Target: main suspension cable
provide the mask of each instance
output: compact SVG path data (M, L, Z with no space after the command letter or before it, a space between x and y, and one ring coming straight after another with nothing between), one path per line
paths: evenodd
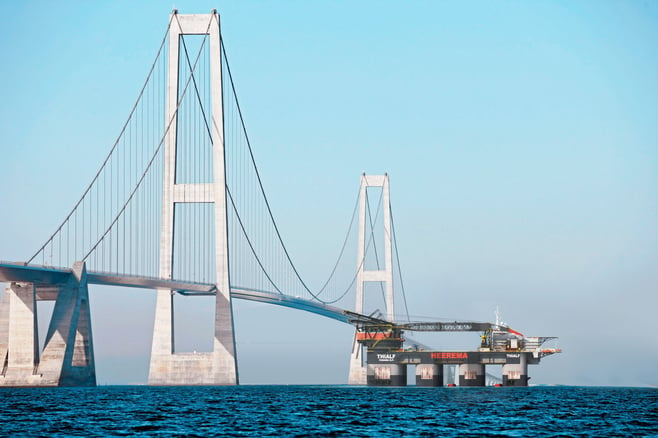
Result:
M373 235L371 232L368 242L365 246L364 254L360 261L356 271L350 283L342 294L337 298L333 300L329 301L323 301L324 304L332 304L339 301L349 292L355 283L358 277L359 272L362 268L364 266L367 250L373 240ZM379 212L382 202L383 190L380 194L380 198L377 203L378 207L375 214L375 221L373 225L377 224L377 220L379 217Z
M395 249L395 253L397 264L398 271L398 275L400 279L400 282L407 320L410 321L410 318L408 309L406 296L402 274L401 270L401 266L399 257L398 248L395 230L393 218L393 214L390 202L389 200L389 208L391 216L391 228Z
M97 180L117 147L131 120L149 82L168 36L173 15L170 20L155 58L152 64L146 79L134 104L130 112L128 117L110 151L101 165L98 171L84 192L71 211L57 229L35 253L25 264L27 265L35 259L39 253L43 251L45 248L61 230L75 212L91 189L93 185Z
M207 34L201 45L194 64L194 68L191 75L187 80L179 98L175 109L168 123L164 133L160 140L159 144L136 185L110 225L96 243L87 253L83 258L84 261L98 246L104 239L113 227L118 221L137 191L153 164L168 134L174 120L175 120L184 97L186 93L192 78L194 70L196 67L206 41ZM212 19L209 23L208 27L209 29Z
M257 167L250 142L248 136L244 120L239 103L227 56L225 47L222 38L220 38L220 44L226 65L232 90L235 97L235 102L248 149L260 190L262 195L271 221L278 239L286 257L295 275L303 287L316 301L325 302L312 292L301 277L294 263L293 263L288 251L284 243L278 227L275 220L267 197L265 193L260 174Z
M341 249L339 255L329 276L317 294L319 295L323 292L333 277L342 258L343 254L348 242L356 215L358 209L360 189L358 190L356 199L352 215L348 229Z

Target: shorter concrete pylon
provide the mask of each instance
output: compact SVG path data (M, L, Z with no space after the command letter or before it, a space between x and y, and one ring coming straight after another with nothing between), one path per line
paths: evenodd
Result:
M59 289L50 323L41 360L37 368L42 380L40 386L96 386L95 365L86 270L84 262L76 262L73 267L73 274L68 283Z
M364 285L369 282L378 282L383 284L385 288L386 319L392 322L395 316L393 286L392 229L390 205L390 195L388 174L380 175L367 175L363 173L361 177L359 200L359 217L357 251L356 299L355 308L355 313L363 313L365 300L364 291ZM370 240L366 241L367 209L367 191L368 187L381 187L382 191L384 243L384 266L375 270L367 269L365 265L365 259ZM366 364L367 348L357 341L357 333L355 329L349 367L348 384L353 385L366 385L371 374Z

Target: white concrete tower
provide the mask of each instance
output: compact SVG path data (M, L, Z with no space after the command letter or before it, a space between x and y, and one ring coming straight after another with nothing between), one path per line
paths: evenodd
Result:
M227 219L225 181L224 131L222 99L222 76L219 15L214 10L209 14L199 14L189 15L172 13L169 32L169 55L166 112L166 126L172 121L165 140L164 161L164 177L160 250L160 277L171 279L174 263L173 251L175 212L175 204L201 202L214 203L216 293L213 351L209 353L175 353L173 341L173 291L164 289L158 289L149 376L149 385L232 385L238 383L237 365L229 281ZM213 176L212 182L200 183L176 183L177 113L179 90L179 71L180 41L182 35L208 35L210 58L210 77L211 115Z
M386 320L394 321L393 265L392 252L392 242L389 179L387 174L381 175L368 175L364 173L361 178L359 202L359 222L357 252L357 260L356 299L355 312L363 313L365 299L364 292L364 284L368 282L380 282L384 284L385 290ZM367 191L368 187L382 187L384 247L384 264L383 269L375 270L369 270L365 269L366 246L369 240L366 236L366 213ZM357 342L355 333L352 349L348 383L355 385L365 385L367 381L367 369L365 365L365 349Z

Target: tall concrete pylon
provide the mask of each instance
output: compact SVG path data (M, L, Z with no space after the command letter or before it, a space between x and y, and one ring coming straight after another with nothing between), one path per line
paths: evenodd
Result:
M175 204L204 202L214 203L215 265L217 293L215 299L215 329L212 353L175 353L173 338L173 290L157 289L156 307L149 376L149 385L233 385L238 383L237 366L229 279L224 149L224 134L222 96L222 81L219 15L214 10L209 14L178 14L174 11L170 20L166 123L171 124L165 140L164 161L164 175L160 253L160 277L171 279L174 265L173 248L174 236ZM179 90L179 77L180 40L182 35L208 35L210 56L210 79L211 117L209 121L212 132L213 181L209 183L197 183L179 184L176 180L177 114Z
M356 302L355 309L356 313L363 313L365 299L364 292L364 284L368 282L383 282L385 286L386 320L394 321L394 310L392 240L389 183L388 175L368 175L364 173L361 178L359 201L359 222L357 252ZM382 191L383 213L384 224L383 228L384 236L384 268L377 270L369 270L365 269L366 244L371 240L366 238L366 213L367 187L381 187ZM365 385L367 381L367 367L365 363L365 348L357 342L356 331L353 341L348 382L352 385Z

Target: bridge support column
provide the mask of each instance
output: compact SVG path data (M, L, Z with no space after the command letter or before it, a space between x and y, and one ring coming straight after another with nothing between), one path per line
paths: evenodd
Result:
M365 364L366 354L366 348L359 343L356 338L357 333L355 332L352 347L352 351L350 359L350 363L348 381L348 385L367 385L367 368Z
M96 386L96 381L86 272L84 262L76 262L73 267L73 273L68 283L52 295L56 300L47 335L43 352L39 358L39 349L36 305L37 291L33 283L12 283L6 291L0 306L0 359L3 363L0 380L0 386Z
M213 352L193 353L176 353L174 345L173 318L173 296L171 290L157 290L155 321L149 375L149 385L231 385L237 383L237 378L235 364L235 358L233 354L227 354L227 347L221 342L228 342L228 348L232 347L233 343L232 330L229 337L222 330L222 323L225 319L216 320L216 331ZM216 305L221 305L221 301L226 301L222 294L218 293L216 299L220 302Z
M459 367L459 386L485 386L485 364L460 364Z
M38 371L42 379L41 386L96 386L96 380L87 278L84 262L76 262L73 267L73 275L69 283L60 289L56 299Z
M518 363L507 363L502 366L502 382L503 386L528 386L528 368L525 354L519 354ZM510 361L509 354L507 360Z
M9 332L9 310L10 312L9 303L10 297L9 286L5 292L0 303L0 375L5 376L8 362Z
M32 283L11 283L5 291L0 307L0 361L1 365L0 380L0 386L38 386L40 381L39 376L35 374L35 368L38 361L38 340L35 287Z
M407 368L406 364L367 364L367 386L407 386Z
M149 375L149 385L211 385L217 383L213 375L213 368L212 353L174 353L173 312L173 292L169 290L157 290L155 319Z
M417 364L416 367L416 386L433 387L438 387L443 386L443 365L435 364Z

